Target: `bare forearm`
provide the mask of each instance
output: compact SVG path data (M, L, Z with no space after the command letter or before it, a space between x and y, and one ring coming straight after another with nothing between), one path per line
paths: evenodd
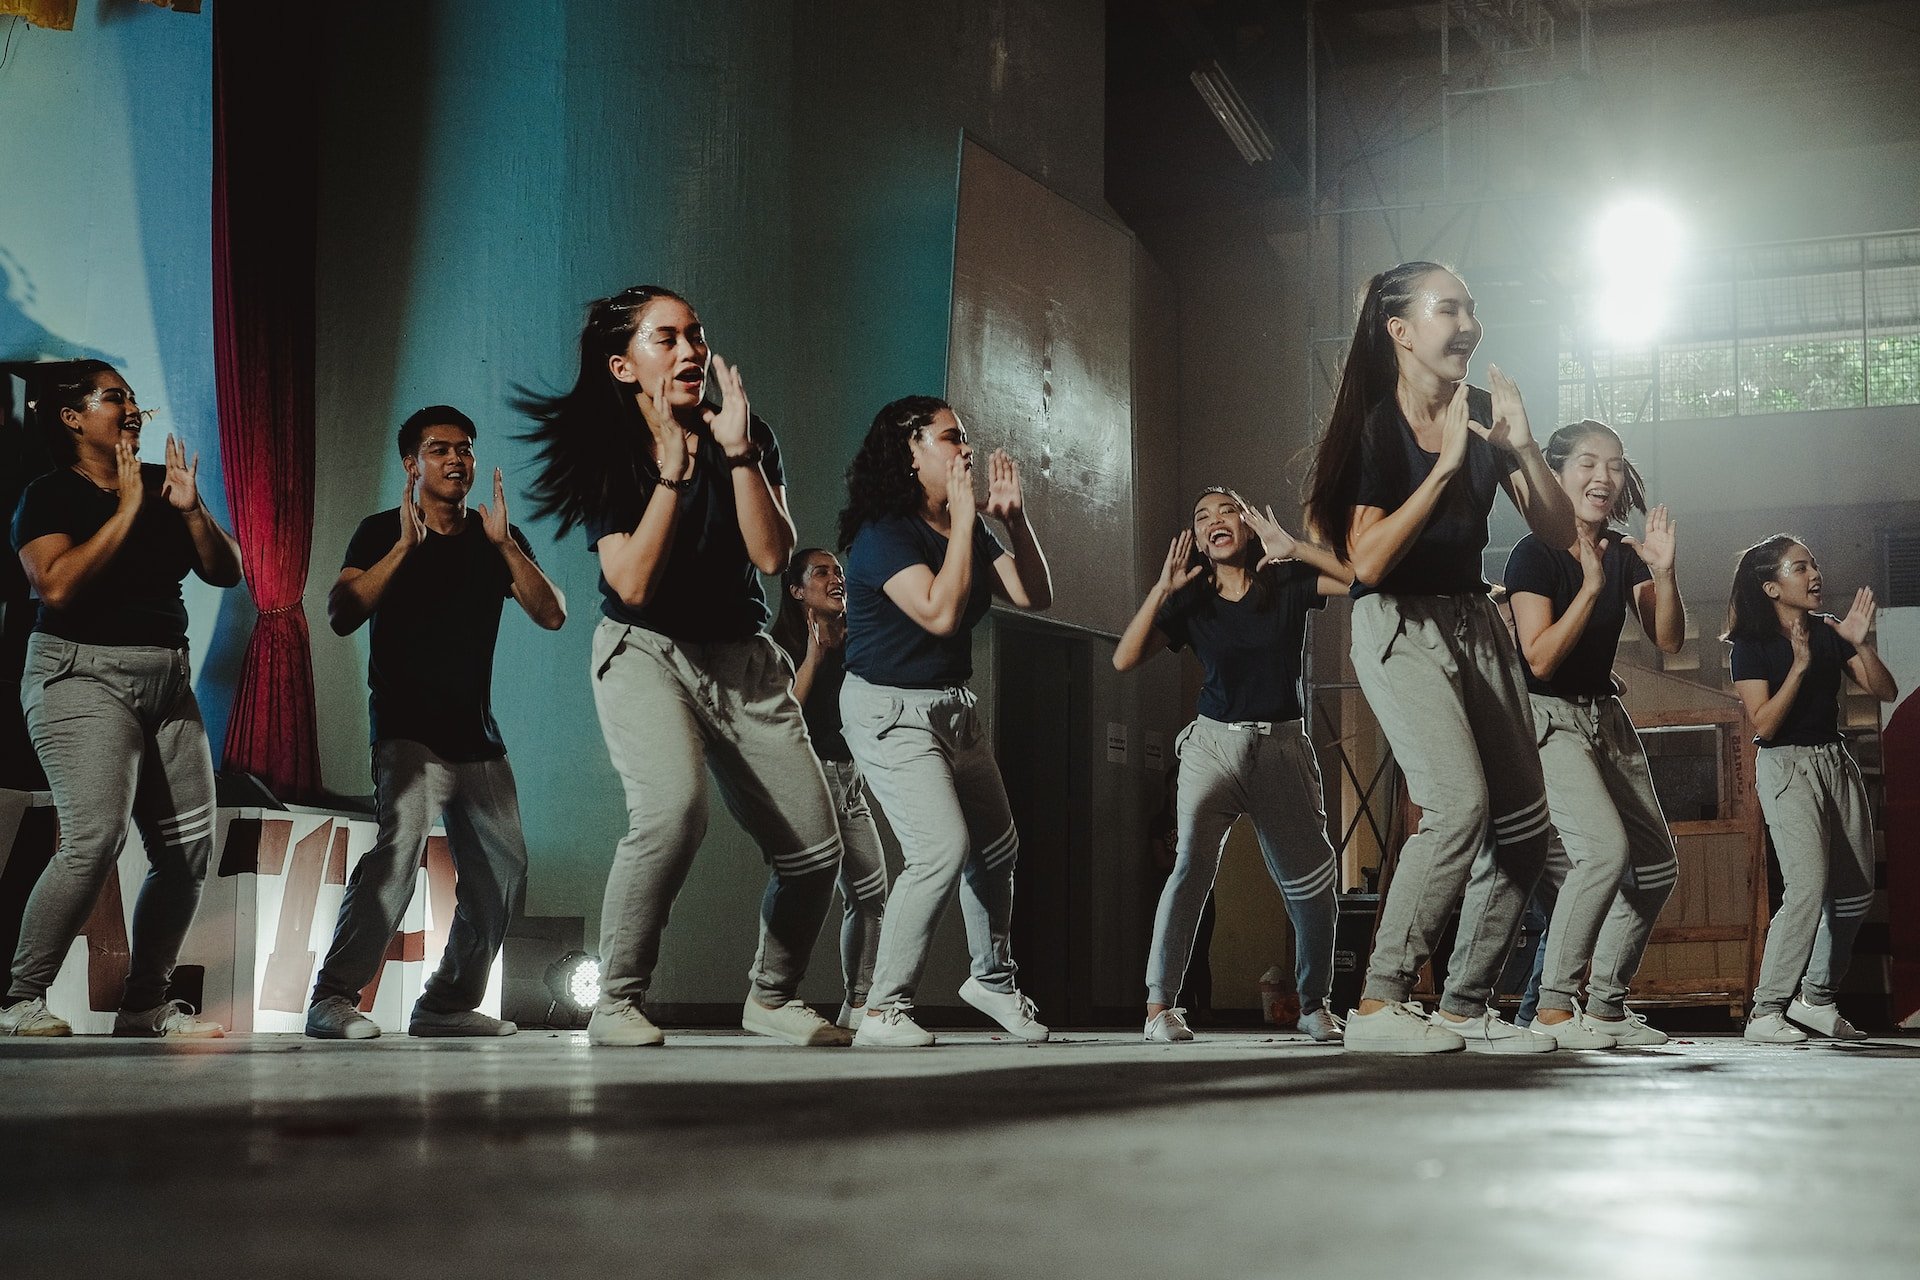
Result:
M544 629L557 630L566 621L566 606L564 596L533 560L528 557L511 538L499 548L510 570L514 598L533 621Z
M1133 669L1164 645L1164 640L1158 634L1155 622L1169 595L1157 581L1143 601L1117 643L1112 662L1116 670L1123 672Z
M1400 506L1373 523L1353 539L1349 548L1352 572L1362 583L1376 587L1407 554L1432 516L1453 474L1436 469Z
M1577 644L1591 618L1598 596L1598 590L1583 587L1572 600L1563 614L1522 646L1529 669L1539 680L1550 680Z
M645 605L656 588L671 551L677 527L678 501L676 492L662 483L656 486L633 533L621 539L615 547L606 549L607 539L602 539L600 546L601 569L608 582L627 606L638 608Z
M957 630L972 588L972 519L963 522L957 522L950 528L948 547L940 570L936 573L928 594L928 628L939 634L951 634Z
M1026 598L1020 607L1036 612L1050 608L1053 598L1049 566L1029 522L1022 512L1005 522L1013 545L1014 569Z
M1577 522L1570 499L1547 463L1537 443L1529 441L1517 454L1526 483L1526 499L1522 514L1532 531L1551 547L1571 546L1577 535Z
M217 587L230 587L238 584L242 577L242 560L237 541L214 520L204 505L200 504L182 516L192 539L196 557L196 571L203 580Z
M1800 690L1805 672L1803 667L1793 667L1780 687L1752 715L1757 736L1764 740L1770 740L1783 724Z
M1331 550L1303 540L1296 540L1292 558L1316 570L1321 574L1351 584L1354 574L1352 567L1338 558Z
M790 518L777 501L758 464L750 464L732 468L732 480L741 534L751 560L762 573L776 575L783 572L796 542L796 534Z
M382 559L363 571L349 575L344 573L331 588L328 599L328 616L330 625L337 635L348 635L365 622L378 606L393 577L410 552L410 547L398 542Z
M1892 702L1898 698L1897 683L1891 673L1873 647L1864 644L1855 646L1858 669L1850 672L1865 691L1882 702Z
M821 666L821 655L819 650L810 645L805 657L796 668L793 683L793 690L796 700L804 706L811 694Z
M1670 570L1663 574L1655 573L1654 624L1650 638L1661 651L1670 654L1678 653L1685 644L1686 615L1684 601L1678 588L1676 575Z

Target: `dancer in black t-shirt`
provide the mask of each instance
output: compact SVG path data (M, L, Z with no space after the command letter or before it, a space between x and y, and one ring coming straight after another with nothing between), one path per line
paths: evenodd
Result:
M1883 703L1897 699L1897 684L1869 640L1878 608L1870 588L1860 588L1843 618L1817 612L1824 599L1824 578L1809 548L1791 535L1777 534L1745 550L1736 569L1725 632L1734 688L1757 729L1756 786L1783 881L1783 900L1769 927L1746 1040L1787 1045L1807 1039L1801 1028L1839 1039L1862 1038L1837 1009L1836 992L1849 964L1852 943L1874 899L1872 826L1864 786L1838 726L1837 699L1844 675Z
M444 815L455 872L456 908L440 963L411 1012L408 1029L413 1036L496 1036L514 1033L515 1025L476 1011L511 917L523 895L527 861L513 772L491 710L492 664L503 602L511 597L536 624L552 631L565 623L565 599L538 566L523 534L509 523L502 473L493 470L493 504L467 508L475 478L477 427L453 406L435 405L416 412L401 425L397 443L407 478L400 506L366 518L355 532L328 603L331 625L342 636L371 619L369 674L373 768L380 824L375 846L357 863L341 904L333 941L316 981L305 1034L319 1039L366 1039L381 1031L359 1008L364 987L375 977L414 891L431 826Z
M48 1010L44 998L123 847L130 821L138 825L150 866L134 910L128 976L114 1027L115 1036L218 1037L224 1030L168 997L169 978L201 895L215 827L213 765L190 677L182 581L189 571L218 588L241 581L240 549L205 508L198 487L198 457L168 435L164 465L142 465L137 456L144 416L128 383L105 362L85 361L37 398L35 409L60 467L28 485L13 516L11 540L40 604L21 685L27 727L52 791L60 825L60 846L28 900L0 1022L0 1035L66 1036L71 1026Z
M1174 538L1159 576L1115 648L1113 666L1127 672L1162 649L1191 646L1206 672L1195 719L1176 740L1178 839L1176 864L1160 897L1147 969L1146 1040L1176 1042L1194 1039L1177 1002L1229 831L1242 814L1250 817L1271 877L1279 889L1295 931L1295 976L1302 1010L1298 1025L1317 1041L1339 1041L1342 1022L1325 1003L1331 982L1338 885L1335 854L1327 837L1319 769L1305 725L1299 687L1308 612L1350 589L1350 572L1332 553L1288 535L1269 510L1263 516L1229 489L1209 488L1195 503L1190 528Z

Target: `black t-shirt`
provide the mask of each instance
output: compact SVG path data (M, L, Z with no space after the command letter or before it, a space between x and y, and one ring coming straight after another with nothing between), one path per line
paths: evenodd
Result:
M1196 708L1199 714L1217 721L1284 721L1303 718L1299 687L1307 610L1325 607L1318 589L1319 572L1302 563L1268 566L1260 572L1258 585L1237 601L1224 600L1203 577L1177 592L1157 614L1154 624L1175 651L1190 644L1204 669L1204 681Z
M1754 738L1763 747L1791 745L1810 746L1843 741L1838 725L1837 699L1847 663L1857 650L1828 624L1829 615L1810 614L1807 620L1811 658L1797 694L1773 739ZM1781 633L1762 640L1734 639L1729 660L1733 681L1765 679L1770 696L1780 689L1793 663L1791 639Z
M67 607L57 610L41 603L35 629L79 644L185 648L188 617L179 585L198 560L183 515L162 496L166 468L157 464L141 464L144 499L127 539ZM65 466L33 480L22 495L12 520L11 541L16 552L31 541L52 534L66 534L76 546L92 538L117 510L119 499Z
M848 550L846 570L848 636L845 648L845 668L871 684L905 688L932 689L962 686L971 677L971 631L991 606L994 564L1006 551L982 519L976 518L973 528L971 591L959 626L951 636L936 636L904 612L886 594L883 586L899 572L914 565L924 565L937 574L945 559L949 540L916 515L877 520L861 526Z
M1450 595L1486 592L1480 556L1488 541L1488 519L1501 478L1519 468L1519 460L1474 434L1469 436L1464 464L1453 478L1411 547L1380 584L1364 584L1356 580L1350 592L1355 599L1376 592L1399 595ZM1430 475L1439 457L1420 448L1394 395L1376 405L1368 417L1361 446L1363 462L1353 504L1379 508L1390 513L1400 507ZM1469 388L1468 399L1471 420L1486 425L1492 423L1491 394L1479 388Z
M1605 579L1585 628L1550 680L1541 681L1523 661L1528 688L1534 693L1570 699L1606 697L1614 693L1611 672L1624 620L1637 614L1633 601L1637 586L1652 579L1646 563L1614 532L1602 557ZM1505 585L1510 593L1528 593L1548 599L1555 620L1562 616L1579 591L1585 576L1576 556L1569 551L1552 549L1530 532L1514 547L1505 571Z
M605 616L681 640L699 642L746 639L758 632L770 619L759 577L748 555L739 525L732 470L706 427L701 426L691 487L678 493L678 518L667 562L646 605L636 609L625 604L602 573L599 582ZM636 478L621 507L585 523L590 547L610 533L634 533L651 498L654 486ZM773 488L785 483L780 450L771 428L756 416L749 425L749 437L761 447L760 469Z
M823 654L806 701L801 706L814 751L820 759L834 761L850 761L852 757L843 735L839 693L844 683L845 671L842 651L828 649Z
M396 571L371 617L369 671L371 734L373 741L402 739L421 743L448 761L467 762L499 758L506 750L491 710L492 663L503 603L511 594L511 572L498 548L487 538L481 519L470 512L458 534L444 535L429 530ZM398 508L371 515L360 523L346 553L342 568L368 570L390 552L400 536ZM509 525L510 535L530 560L533 554L521 530Z

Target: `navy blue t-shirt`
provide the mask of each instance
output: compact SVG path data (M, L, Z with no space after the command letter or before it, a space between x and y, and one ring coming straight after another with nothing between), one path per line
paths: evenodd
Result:
M1465 459L1410 548L1380 584L1353 583L1350 594L1356 599L1370 594L1419 595L1481 594L1488 590L1482 574L1481 555L1488 541L1488 519L1501 478L1520 467L1519 458L1495 447L1475 433L1469 436ZM1439 457L1420 448L1395 396L1390 395L1370 411L1361 445L1363 462L1353 504L1375 507L1391 513L1405 503L1433 471ZM1491 397L1487 390L1468 388L1469 417L1484 426L1492 423Z
M1160 610L1154 624L1174 651L1190 645L1203 667L1204 681L1197 705L1198 714L1217 721L1286 721L1303 718L1300 682L1307 610L1323 608L1326 600L1318 591L1318 572L1302 562L1269 566L1260 572L1258 584L1237 601L1224 600L1204 577L1179 590Z
M1838 696L1847 663L1856 655L1855 647L1839 635L1827 621L1830 615L1810 614L1807 620L1811 658L1795 698L1773 739L1754 738L1763 747L1791 745L1812 746L1843 741L1838 725ZM1793 663L1792 643L1785 634L1776 634L1764 640L1734 639L1729 659L1733 681L1765 679L1771 697L1782 686Z
M469 514L459 532L447 536L430 530L396 570L370 620L369 701L372 741L401 739L421 743L447 761L468 762L500 758L507 752L491 710L492 664L503 602L511 596L511 571L477 515ZM395 547L400 531L398 507L367 517L357 528L344 557L343 568L369 570ZM520 529L509 525L510 536L531 561L533 553Z
M667 561L646 606L628 607L601 573L599 581L604 616L681 640L702 642L746 639L763 629L770 617L757 571L748 556L739 525L732 470L705 425L695 431L699 439L691 486L678 493L678 519ZM590 548L610 533L632 534L639 524L655 486L636 478L620 507L584 522ZM757 416L750 421L749 436L763 451L759 465L770 487L785 483L780 450L771 428Z
M1528 688L1534 693L1568 699L1608 697L1615 692L1611 673L1624 621L1637 613L1633 601L1638 585L1651 580L1651 571L1616 531L1608 534L1609 544L1602 555L1605 581L1584 629L1550 680L1540 680L1523 660ZM1527 593L1547 598L1556 620L1565 614L1585 579L1577 557L1570 551L1553 549L1530 532L1515 546L1505 570L1505 585L1510 593Z
M198 561L183 515L164 498L165 466L142 463L143 500L130 533L117 551L65 608L56 610L41 602L34 630L74 642L89 645L185 648L188 618L179 584ZM16 553L29 542L51 534L64 534L77 546L92 538L115 513L120 499L64 466L35 479L22 494L11 521L11 542Z
M905 613L885 594L884 585L906 567L924 565L937 574L945 559L949 541L917 515L881 519L862 526L849 547L846 568L848 634L845 649L845 669L871 684L916 689L950 688L964 685L972 674L971 630L990 608L996 562L1006 551L983 520L975 517L971 589L959 628L949 637L936 636Z

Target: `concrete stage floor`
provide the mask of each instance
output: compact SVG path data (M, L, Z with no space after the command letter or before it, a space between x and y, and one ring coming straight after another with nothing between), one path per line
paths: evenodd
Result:
M588 1050L582 1034L529 1031L502 1041L320 1043L279 1035L184 1046L103 1039L0 1043L0 1274L9 1277L688 1277L1336 1277L1920 1277L1920 1037L1767 1049L1727 1037L1690 1037L1660 1049L1506 1058L1460 1055L1421 1060L1349 1057L1298 1038L1215 1032L1188 1046L1145 1046L1132 1033L1072 1033L1035 1047L964 1033L932 1051L807 1051L733 1033L674 1033L665 1050Z

